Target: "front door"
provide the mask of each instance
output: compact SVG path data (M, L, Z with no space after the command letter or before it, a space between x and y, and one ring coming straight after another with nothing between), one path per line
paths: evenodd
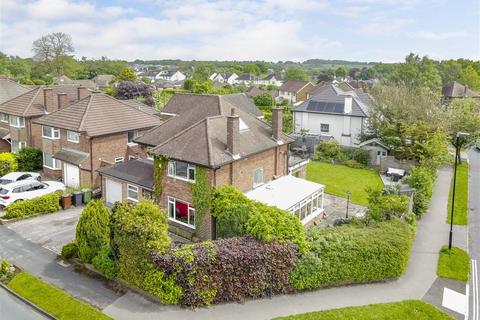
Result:
M66 186L69 187L76 188L80 186L80 171L79 167L65 162L62 164L64 165L63 169L64 173L64 177L63 179Z

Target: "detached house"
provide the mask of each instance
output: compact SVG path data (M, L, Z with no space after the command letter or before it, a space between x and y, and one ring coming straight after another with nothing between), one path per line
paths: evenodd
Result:
M280 79L276 77L274 73L272 73L270 74L264 78L258 81L258 84L263 85L268 85L281 86L283 83Z
M198 222L191 186L196 183L199 171L205 172L208 184L213 187L224 185L232 185L246 194L249 198L288 210L297 215L304 223L308 223L323 211L323 186L288 175L288 144L294 140L282 132L282 110L278 108L272 109L272 126L262 121L241 102L242 97L248 100L246 96L238 96L233 99L227 96L186 94L176 94L165 107L164 111L170 118L135 141L144 146L150 155L167 159L164 167L160 167L152 181L150 174L142 174L148 169L153 174L153 160L136 160L123 164L98 169L103 178L103 190L106 202L111 204L124 199L135 202L144 197L150 197L155 184L161 185L162 192L159 205L167 210L171 232L189 239L215 239L215 221L208 212L202 215L202 220Z
M242 84L246 86L257 85L258 83L258 77L250 74L245 74L240 76L235 79L235 84Z
M315 87L311 82L307 81L288 80L279 87L277 99L280 100L287 100L289 104L293 104L297 102L306 100L308 97L308 93Z
M100 180L96 171L100 166L123 162L130 158L136 158L141 156L139 147L133 140L148 130L160 124L159 118L129 104L102 93L94 93L70 105L59 104L59 110L35 120L34 122L38 128L43 154L44 175L56 178L62 178L64 183L68 186L75 187L83 185L100 186Z
M12 99L0 104L0 127L8 134L2 138L11 142L11 151L16 152L26 146L38 148L42 148L42 137L41 128L33 125L34 120L46 114L57 111L60 107L65 106L86 96L89 95L89 91L84 87L76 85L56 85L48 87L38 87L30 90Z
M365 130L369 107L373 104L373 100L369 94L365 93L357 93L353 91L344 91L333 84L329 84L323 87L308 100L293 109L294 133L299 134L306 131L308 134L331 137L338 141L341 145L355 147L359 142L359 135Z
M223 83L227 83L231 85L235 84L235 81L238 77L238 75L234 73L213 73L209 78L211 81L216 82Z
M155 77L156 80L165 80L174 82L186 80L186 75L180 71L176 70L178 71L160 71Z

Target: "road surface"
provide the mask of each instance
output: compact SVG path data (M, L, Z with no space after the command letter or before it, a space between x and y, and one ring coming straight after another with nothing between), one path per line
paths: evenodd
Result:
M47 319L38 313L32 308L13 296L4 289L0 287L0 318L3 319L28 320L43 320Z

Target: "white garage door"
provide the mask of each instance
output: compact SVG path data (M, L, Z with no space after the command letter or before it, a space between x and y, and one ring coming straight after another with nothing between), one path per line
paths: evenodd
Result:
M79 186L80 184L80 172L79 167L64 162L63 164L64 168L64 175L63 179L66 186L75 188Z
M122 184L118 182L108 179L106 179L106 196L105 196L107 204L113 205L115 202L120 201L120 202L123 200L122 195Z

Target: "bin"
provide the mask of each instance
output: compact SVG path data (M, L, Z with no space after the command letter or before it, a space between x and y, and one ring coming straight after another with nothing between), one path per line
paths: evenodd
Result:
M83 193L83 203L86 204L91 200L92 196L92 189L88 188L85 188L81 190Z
M74 191L72 195L72 202L74 206L77 206L82 205L83 192L79 191Z

